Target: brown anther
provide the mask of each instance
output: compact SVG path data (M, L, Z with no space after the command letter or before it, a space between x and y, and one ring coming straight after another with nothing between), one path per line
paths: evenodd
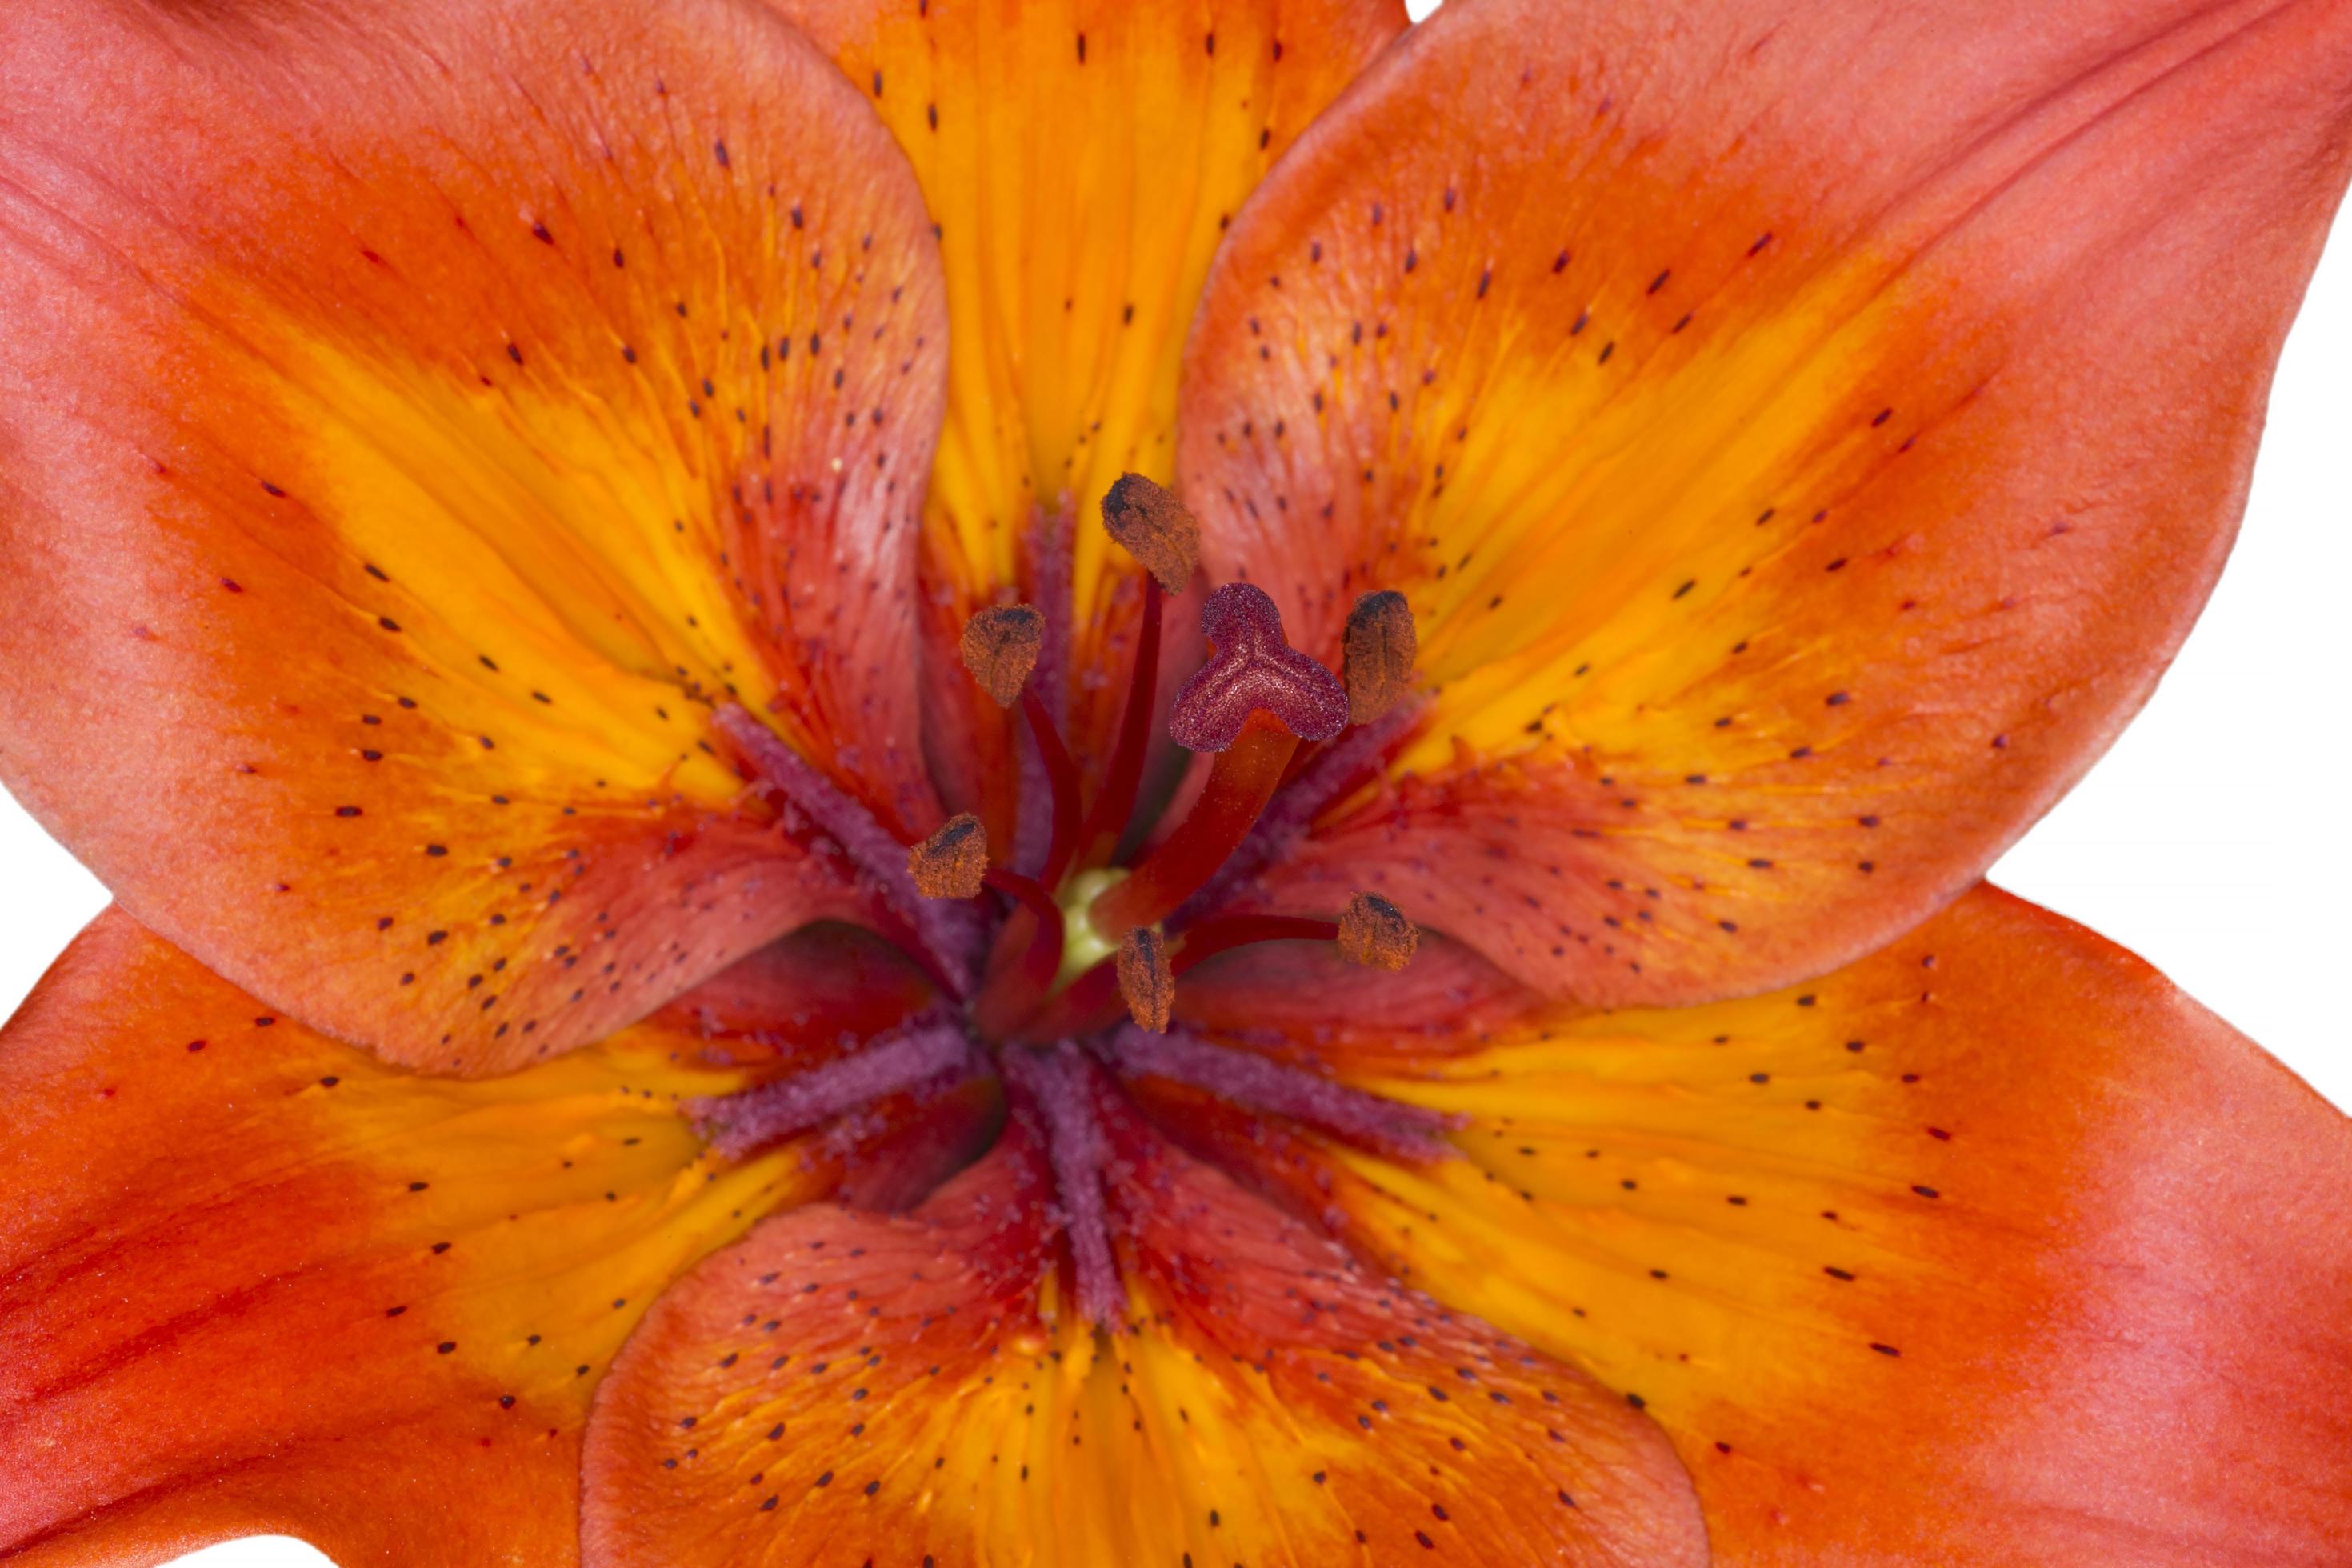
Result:
M1420 932L1394 904L1375 893L1359 892L1354 896L1339 920L1338 944L1344 958L1354 964L1391 971L1404 970L1416 952Z
M926 899L971 899L980 895L989 866L988 841L985 826L971 814L959 814L946 821L929 836L908 850L908 868L919 892Z
M1418 637L1411 610L1403 595L1394 590L1381 590L1360 595L1349 614L1345 626L1343 672L1352 723L1363 724L1386 714L1412 692Z
M973 679L1000 707L1009 708L1020 698L1039 657L1044 633L1044 618L1038 610L1025 604L983 609L968 619L960 641L961 658Z
M1162 1035L1169 1029L1175 984L1164 938L1151 927L1131 928L1120 943L1115 963L1119 992L1133 1021L1140 1029Z
M1125 473L1109 488L1101 503L1101 513L1108 532L1146 568L1168 595L1183 593L1196 568L1200 546L1200 528L1195 517L1171 491L1139 474Z

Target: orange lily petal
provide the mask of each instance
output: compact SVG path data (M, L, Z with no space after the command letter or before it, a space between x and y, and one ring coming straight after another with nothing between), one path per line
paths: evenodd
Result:
M601 1392L587 1449L586 1561L599 1568L887 1562L950 1568L1015 1559L1045 1564L1237 1562L1284 1568L1376 1561L1671 1564L1705 1561L1705 1545L1685 1476L1646 1420L1568 1368L1356 1270L1344 1254L1162 1143L1105 1100L1121 1174L1110 1192L1115 1244L1131 1291L1132 1325L1114 1338L1055 1314L1045 1162L1023 1111L996 1152L905 1219L860 1216L821 1206L762 1224L741 1244L708 1260L659 1303Z
M1548 992L1602 1005L1694 1001L1760 989L1861 956L1956 896L2089 764L2146 697L2207 595L2238 519L2276 352L2344 184L2352 137L2352 8L2340 0L1989 5L1905 10L1865 0L1626 8L1590 0L1483 0L1444 8L1377 64L1254 198L1217 265L1188 362L1180 468L1213 574L1245 574L1275 593L1301 647L1336 653L1341 616L1364 589L1402 588L1418 616L1427 721L1398 761L1399 785L1329 814L1274 891L1282 905L1318 910L1368 884Z
M1125 665L1104 649L1131 634L1140 574L1101 533L1094 509L1115 479L1129 469L1171 479L1180 350L1214 249L1250 189L1319 112L1407 23L1402 0L1220 0L1209 6L1160 0L771 0L841 63L907 149L939 226L953 331L948 413L928 503L935 711L958 750L1004 744L996 709L979 701L953 651L966 616L1005 587L1048 606L1062 590L1039 581L1038 530L1066 528L1080 668ZM1083 753L1105 750L1124 698L1124 682L1074 679L1047 689L1072 706L1072 742Z
M867 1025L892 993L845 991L826 975L873 973L833 937L789 945L663 1017L557 1061L485 1082L419 1079L271 1013L117 910L79 936L0 1038L0 1557L38 1564L154 1563L221 1537L287 1530L348 1563L566 1563L576 1555L579 1451L590 1390L657 1290L774 1206L831 1191L845 1162L820 1142L730 1165L710 1159L677 1102L743 1084L753 1063L829 1047L839 1027Z
M1296 1136L1203 1132L1220 1157L1288 1192L1402 1278L1637 1396L1671 1434L1697 1482L1717 1557L1728 1563L2175 1563L2333 1562L2352 1534L2352 1243L2340 1202L2352 1175L2352 1122L2136 958L2058 917L1985 888L1872 958L1791 991L1691 1009L1579 1015L1522 997L1514 1018L1499 978L1393 998L1349 971L1350 1016L1314 1047L1357 1087L1464 1115L1456 1161L1410 1167ZM1189 984L1196 1006L1237 1008L1254 988L1231 973L1221 999L1206 966Z
M797 845L744 809L737 768L707 742L710 704L739 698L888 820L927 823L910 670L915 497L942 396L943 297L919 195L883 128L829 63L773 18L712 0L618 12L586 0L414 7L357 26L326 5L215 11L56 3L10 8L0 47L0 163L11 193L0 228L0 777L147 922L270 1004L414 1065L499 1070L604 1034L786 929L854 906Z

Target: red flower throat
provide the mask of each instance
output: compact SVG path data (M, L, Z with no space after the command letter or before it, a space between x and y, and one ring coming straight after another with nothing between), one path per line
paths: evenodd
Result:
M940 1090L992 1068L1036 1123L1050 1156L1080 1311L1102 1327L1117 1329L1121 1300L1106 1224L1101 1182L1112 1153L1095 1110L1097 1073L1173 1079L1253 1112L1281 1116L1404 1158L1443 1158L1445 1116L1340 1085L1313 1071L1171 1028L1177 979L1212 956L1269 941L1330 942L1351 963L1396 971L1410 962L1419 933L1394 904L1360 891L1336 920L1226 911L1235 894L1339 796L1363 783L1410 726L1414 629L1403 595L1389 590L1362 595L1347 622L1343 678L1288 644L1274 601L1250 583L1228 583L1207 595L1201 621L1211 656L1174 698L1166 730L1176 744L1215 760L1184 819L1125 866L1113 864L1134 823L1154 717L1165 601L1190 582L1198 558L1198 524L1169 491L1130 473L1101 502L1107 531L1146 568L1141 621L1116 746L1092 798L1033 678L1055 626L1027 604L982 609L966 625L960 648L971 677L1002 708L1019 703L1035 744L1050 836L1034 876L991 862L987 831L975 816L957 815L911 848L740 706L718 716L751 773L783 807L788 826L828 839L874 891L890 934L949 1000L822 1068L697 1104L694 1115L720 1152L737 1157L800 1133L890 1093Z

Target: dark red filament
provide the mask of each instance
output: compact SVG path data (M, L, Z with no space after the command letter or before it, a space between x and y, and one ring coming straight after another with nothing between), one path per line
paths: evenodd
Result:
M1079 835L1079 865L1092 868L1108 861L1133 813L1150 739L1156 701L1163 613L1163 593L1155 578L1145 575L1143 614L1117 743L1099 794Z
M1057 976L1065 943L1062 912L1045 885L1003 868L992 868L985 874L985 885L1013 899L1021 910L1003 929L992 956L991 972L973 1006L973 1021L985 1037L995 1038L1007 1037L1038 1009ZM1017 949L1018 958L1007 956Z

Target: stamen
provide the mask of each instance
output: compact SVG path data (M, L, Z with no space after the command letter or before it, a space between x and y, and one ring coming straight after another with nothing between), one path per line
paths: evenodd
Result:
M1405 595L1392 589L1361 595L1351 610L1345 627L1343 671L1351 723L1365 724L1386 714L1412 693L1418 636Z
M1109 1037L1105 1049L1123 1073L1158 1077L1186 1084L1238 1105L1289 1118L1395 1155L1422 1160L1443 1159L1459 1152L1440 1134L1467 1120L1349 1087L1250 1051L1217 1045L1186 1032L1155 1034L1124 1026Z
M1106 531L1146 567L1143 606L1118 740L1098 795L1078 836L1078 859L1093 867L1109 859L1133 813L1149 747L1157 697L1164 596L1182 591L1197 564L1199 523L1171 494L1139 475L1127 474L1114 483L1100 505Z
M1167 595L1183 594L1197 565L1201 531L1196 518L1171 491L1139 474L1129 472L1113 483L1101 502L1101 515L1109 535L1140 563Z
M1019 700L1034 737L1050 799L1050 837L1040 877L1049 887L1057 881L1076 845L1080 803L1078 773L1041 695L1029 682L1044 645L1045 618L1033 606L1020 605L982 609L968 620L959 647L968 671L1002 708ZM1034 803L1024 798L1024 817L1035 821ZM1034 776L1024 777L1024 791L1036 788Z
M1298 739L1322 742L1339 734L1348 725L1349 692L1326 667L1287 644L1278 610L1265 592L1247 583L1232 583L1216 589L1203 606L1200 626L1214 647L1209 661L1178 692L1168 730L1177 743L1193 751L1223 752L1235 743L1255 711L1268 711Z
M782 795L789 806L834 843L881 895L884 901L908 927L936 980L958 997L969 993L973 959L982 934L978 912L966 903L927 900L917 888L906 863L905 847L881 826L870 812L790 748L774 731L739 704L729 703L714 710L712 724L744 754L760 784Z
M1121 942L1115 962L1119 994L1136 1027L1161 1034L1168 1029L1176 983L1163 936L1147 926L1130 930Z
M1392 902L1376 894L1360 891L1353 897L1338 923L1338 941L1341 952L1351 963L1394 972L1405 969L1417 949L1419 931Z
M925 900L965 900L979 896L989 867L989 847L985 828L976 816L967 813L950 817L924 840L907 852L907 868L918 891Z
M972 1011L975 1024L992 1038L1002 1035L1033 1013L1050 990L1059 973L1064 943L1063 914L1044 885L1004 868L989 866L986 828L971 814L960 814L908 853L908 870L926 899L968 899L977 897L984 886L998 890L1019 904L1032 919L1025 931L1017 920L999 929L997 953ZM1007 961L1003 954L1014 943L1022 943L1018 959Z
M738 1159L856 1110L874 1100L968 1068L977 1057L961 1026L936 1013L872 1038L859 1050L819 1068L732 1094L688 1100L684 1108L713 1149L727 1159Z
M1185 930L1171 964L1178 978L1205 960L1237 948L1273 941L1301 941L1335 943L1347 962L1363 966L1402 971L1409 963L1417 947L1418 931L1390 901L1370 893L1359 893L1338 921L1268 914L1242 914L1209 920Z
M1111 1246L1101 1180L1109 1151L1092 1101L1094 1068L1066 1043L1036 1050L1015 1047L1003 1051L998 1063L1005 1078L1033 1101L1044 1124L1048 1156L1056 1185L1058 1215L1070 1249L1075 1275L1075 1300L1078 1312L1097 1326L1116 1333L1121 1328L1124 1302Z
M1045 617L1031 605L1016 605L982 609L968 620L959 643L962 661L975 680L1001 708L1008 708L1021 696L1037 662L1044 643Z

